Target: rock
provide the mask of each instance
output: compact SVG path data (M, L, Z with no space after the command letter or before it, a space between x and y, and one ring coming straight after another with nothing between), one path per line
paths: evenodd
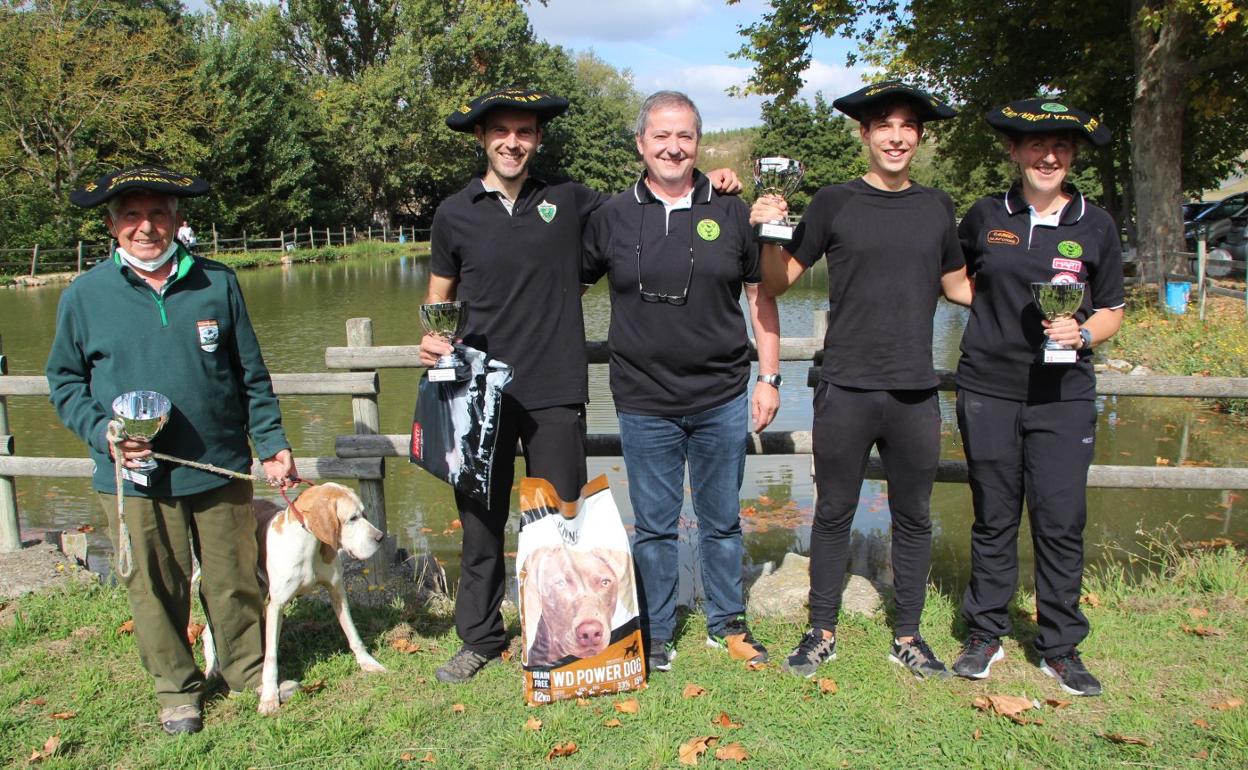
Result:
M750 588L747 610L750 615L785 619L802 622L807 619L807 601L809 590L809 558L791 552L786 554L780 567L764 574ZM879 611L883 603L884 585L860 575L848 575L842 599L842 610L874 617ZM865 541L873 539L868 536Z
M1152 370L1143 365L1137 365L1128 372L1128 376L1149 376L1155 374Z
M1124 373L1129 372L1135 367L1132 363L1122 359L1108 358L1104 360L1104 365L1108 370L1119 373Z

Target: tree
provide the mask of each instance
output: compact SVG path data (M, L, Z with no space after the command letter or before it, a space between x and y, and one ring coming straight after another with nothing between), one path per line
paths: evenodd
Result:
M1058 0L1043 4L1001 3L984 0L874 0L870 2L773 0L770 13L742 32L748 41L738 54L756 63L749 89L790 98L800 85L815 35L854 34L891 74L906 74L961 104L963 111L941 149L987 163L992 140L979 121L983 111L1011 99L1060 94L1100 111L1116 135L1109 150L1089 154L1103 186L1102 200L1128 230L1138 233L1139 253L1160 273L1163 256L1182 247L1179 204L1184 190L1200 189L1233 166L1247 145L1248 102L1241 97L1248 74L1248 30L1242 4L1228 0L1114 0L1105 4ZM1222 121L1194 120L1197 114L1218 114Z
M813 105L801 100L782 102L765 102L762 109L764 124L752 148L753 157L786 156L804 163L805 171L800 188L789 199L790 208L796 213L803 212L816 191L825 185L841 183L866 173L867 165L858 133L858 124L837 114L821 93L816 93Z

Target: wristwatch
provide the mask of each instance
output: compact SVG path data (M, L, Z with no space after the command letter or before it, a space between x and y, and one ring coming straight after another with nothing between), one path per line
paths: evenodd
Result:
M756 382L768 384L778 389L780 388L782 381L782 375L778 374L771 374L767 375L761 374L756 377Z
M1091 349L1092 345L1092 333L1085 327L1080 327L1079 332L1082 339L1084 349Z

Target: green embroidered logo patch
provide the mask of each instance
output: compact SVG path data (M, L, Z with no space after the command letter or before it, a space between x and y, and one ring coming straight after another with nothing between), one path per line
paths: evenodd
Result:
M1050 113L1063 113L1068 111L1068 108L1064 104L1053 102L1049 102L1041 105L1041 109Z
M544 199L537 207L537 211L539 215L546 223L550 223L555 218L557 211L557 206Z
M1081 245L1074 241L1067 240L1059 243L1057 249L1062 256L1072 259L1076 259L1082 256L1083 252Z
M717 239L720 233L720 226L714 219L704 219L699 221L696 227L697 234L704 240L711 241Z

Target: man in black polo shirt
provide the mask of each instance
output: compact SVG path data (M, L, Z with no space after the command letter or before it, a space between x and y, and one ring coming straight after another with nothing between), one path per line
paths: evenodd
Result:
M814 395L813 443L817 500L811 535L810 629L783 663L786 670L810 678L822 662L835 658L835 631L848 559L851 528L871 447L877 446L885 468L892 525L892 558L896 605L895 636L890 659L921 676L948 677L947 669L918 634L931 552L930 496L940 455L940 414L932 356L932 320L939 294L966 305L971 296L949 195L911 182L908 169L920 142L924 121L951 118L955 112L925 92L895 81L872 85L836 100L833 105L857 122L870 159L866 176L818 191L788 245L763 245L763 286L778 296L821 257L828 257L829 309L821 378ZM787 209L780 199L765 195L754 205L752 223L780 220Z
M739 500L750 414L757 432L769 425L778 407L778 317L774 299L758 291L758 257L744 202L715 194L707 178L695 169L702 119L686 95L663 90L647 98L638 117L636 140L646 170L636 183L595 212L586 228L582 278L589 285L608 274L612 309L609 335L611 388L617 411L635 521L634 552L647 619L650 670L668 671L674 654L675 602L678 579L677 539L687 461L698 529L700 565L706 595L707 645L724 648L735 658L756 662L767 660L767 650L752 637L744 616L741 572L743 553ZM762 374L751 403L747 400L750 350L739 299L745 288Z
M579 276L582 227L589 214L609 197L571 181L530 172L529 166L542 140L542 124L565 111L569 103L564 98L522 88L505 88L477 98L445 119L451 129L473 133L486 155L487 171L441 203L434 216L431 238L431 273L425 303L463 300L469 304L463 342L514 366L514 377L505 390L497 443L503 458L492 471L491 507L457 491L455 497L463 532L460 584L456 598L456 627L464 646L436 672L443 682L466 682L507 647L500 607L504 592L505 565L503 547L515 467L508 452L521 441L528 475L549 480L563 500L576 501L586 480L584 405L588 399L585 346ZM421 341L421 362L428 367L452 348L445 340L427 334ZM741 188L735 174L721 169L716 182L735 191Z

